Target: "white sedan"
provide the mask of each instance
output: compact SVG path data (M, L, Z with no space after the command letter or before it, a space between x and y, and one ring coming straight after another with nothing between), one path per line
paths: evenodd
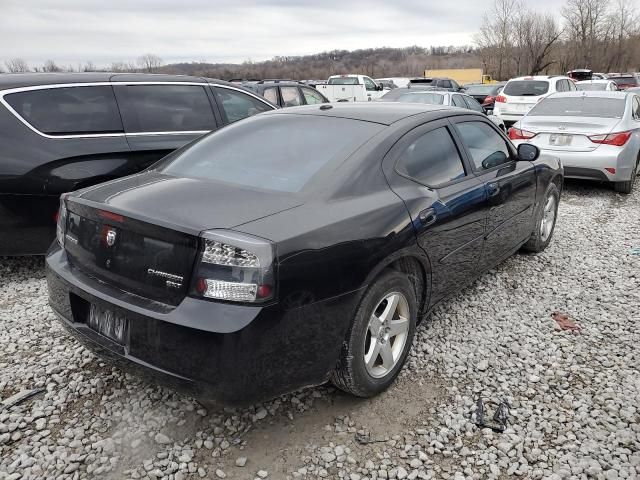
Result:
M575 83L578 91L618 91L618 87L616 83L610 80L602 79L604 80L593 80L579 81Z
M421 91L408 92L392 100L396 102L419 103L437 105L443 105L464 108L487 114L486 110L481 106L477 100L470 96L462 93L437 90L419 90ZM506 131L504 122L498 117L494 115L487 115L502 131Z

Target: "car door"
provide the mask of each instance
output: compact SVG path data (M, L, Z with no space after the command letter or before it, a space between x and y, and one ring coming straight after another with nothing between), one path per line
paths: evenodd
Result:
M310 105L317 104L328 103L328 100L321 95L318 91L311 87L300 87L300 89L304 98L305 104Z
M363 81L365 86L367 101L371 101L382 96L383 91L378 91L376 84L371 78L364 76Z
M456 146L450 125L446 119L425 124L412 130L399 140L385 157L383 167L392 189L405 202L413 223L418 244L427 254L431 262L432 274L431 299L433 303L448 293L461 287L474 277L479 256L483 246L486 218L486 193L483 181L471 173L463 152Z
M127 140L140 170L148 167L169 153L218 127L206 85L173 83L161 84L137 83L119 84L114 82L114 89L123 123Z
M516 161L516 152L511 143L489 121L479 118L460 117L452 120L459 141L465 150L475 174L485 187L487 198L487 221L485 239L479 266L481 270L492 267L511 254L529 238L532 232L533 216L536 192L536 175L533 163L524 161Z

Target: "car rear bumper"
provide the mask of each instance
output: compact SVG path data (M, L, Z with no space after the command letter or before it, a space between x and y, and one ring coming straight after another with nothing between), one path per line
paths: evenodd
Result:
M55 237L55 216L59 203L59 195L7 194L0 194L0 256L7 255L44 255Z
M542 152L559 158L564 166L566 178L586 179L613 182L617 182L626 181L630 179L634 164L635 158L632 160L631 156L627 154L626 149L621 151L615 147L610 149L605 146L601 146L596 150L592 152L563 152L559 151L542 149ZM613 173L606 168L615 169L615 173Z
M146 307L140 298L111 288L92 279L68 263L65 253L55 245L48 254L46 262L50 304L66 329L92 350L130 372L193 395L226 404L242 405L269 398L307 386L325 383L335 365L359 298L359 290L334 298L286 310L278 305L260 307L214 302L187 297L175 308L149 301ZM128 319L128 334L123 346L87 327L86 318L90 304L121 313Z

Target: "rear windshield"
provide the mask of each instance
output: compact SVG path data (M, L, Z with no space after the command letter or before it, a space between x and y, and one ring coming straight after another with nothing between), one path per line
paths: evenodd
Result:
M359 84L358 79L357 77L339 77L337 78L332 78L328 80L328 84L331 85L357 85Z
M638 85L638 81L637 81L636 77L629 76L625 77L609 77L609 80L613 80L616 84L621 85Z
M589 117L612 118L620 118L623 116L625 107L625 99L597 97L565 97L563 98L547 98L534 107L528 114L528 116L570 116Z
M494 85L472 85L465 87L464 93L471 95L491 95L495 91L501 88Z
M507 83L503 91L504 94L514 96L539 96L547 93L549 89L549 82L541 80L519 80L517 81L512 81Z
M433 83L434 79L428 78L413 78L415 79L410 79L409 83L414 84L429 84Z
M396 101L400 102L411 103L417 103L438 105L442 105L444 102L444 96L441 94L426 92L422 92L420 93L406 93L400 96Z
M159 164L157 170L170 175L213 180L241 186L288 192L299 192L311 186L316 179L331 173L362 144L384 128L381 124L348 119L306 115L282 115L257 116L224 128L207 136Z

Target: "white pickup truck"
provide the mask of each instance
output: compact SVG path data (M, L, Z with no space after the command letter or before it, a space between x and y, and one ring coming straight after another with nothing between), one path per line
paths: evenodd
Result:
M335 75L328 78L327 85L317 85L317 90L327 97L331 102L353 102L372 101L381 97L384 93L382 85L377 84L374 80L367 76L361 75Z

